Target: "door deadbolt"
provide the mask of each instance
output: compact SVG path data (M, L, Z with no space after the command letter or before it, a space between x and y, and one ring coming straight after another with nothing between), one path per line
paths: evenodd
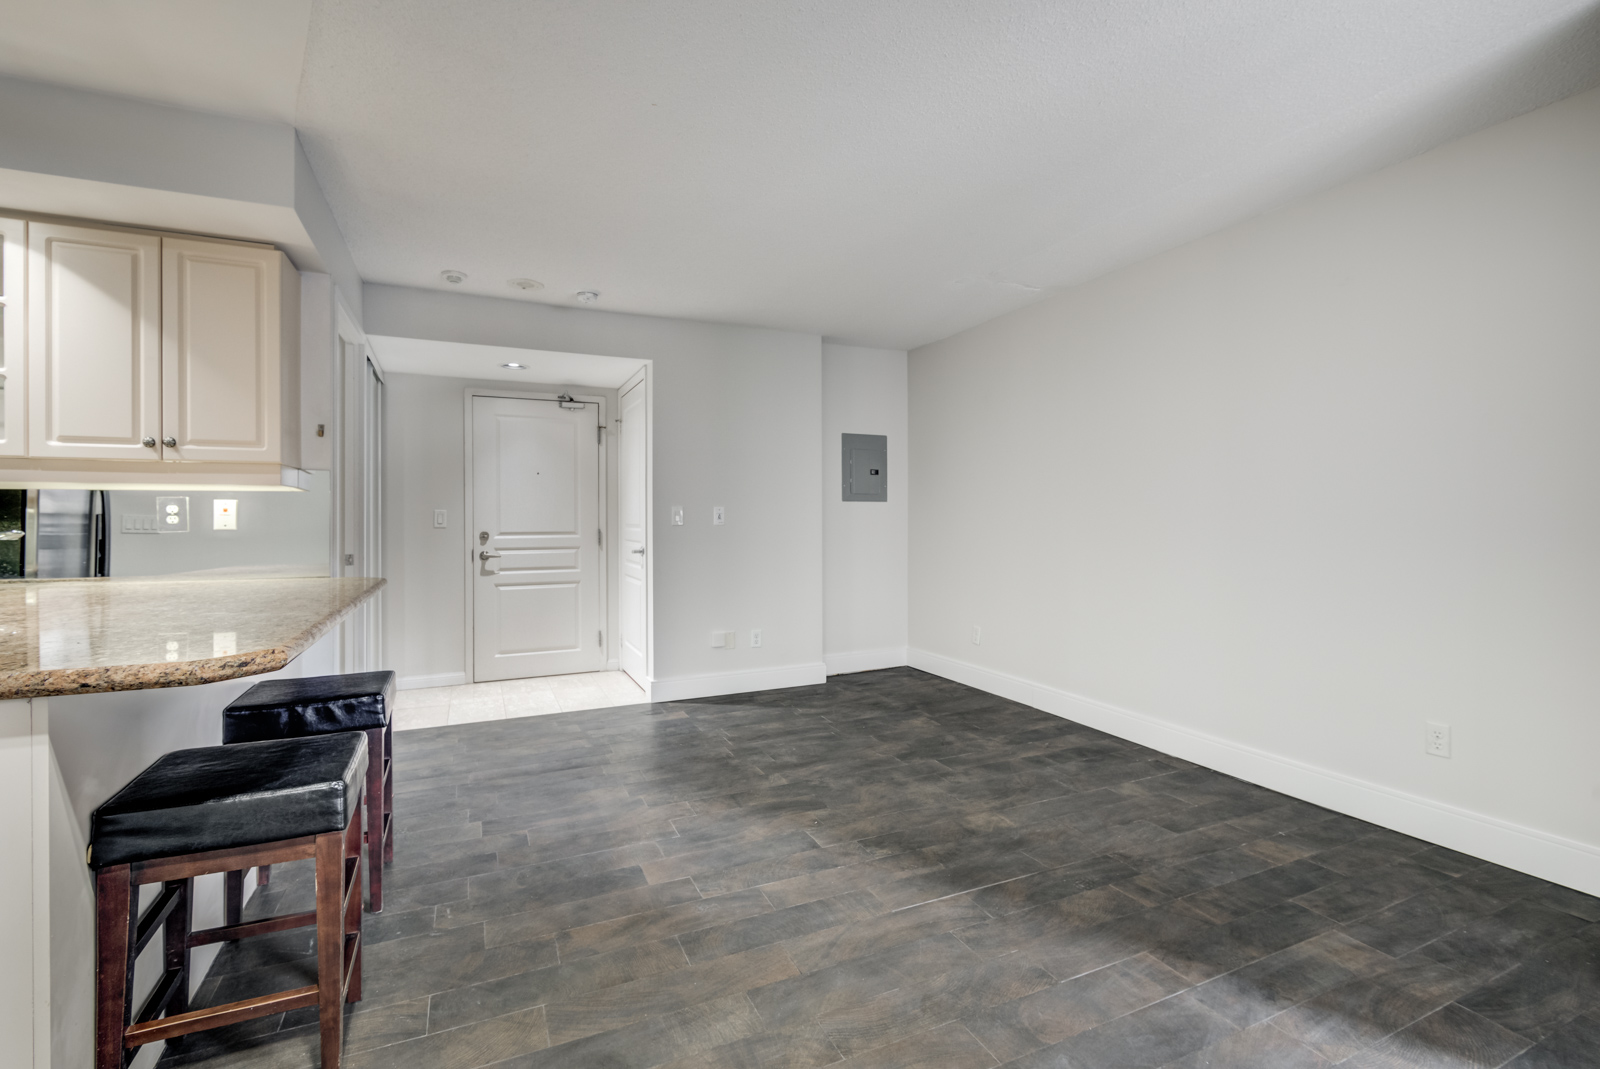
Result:
M485 531L480 531L478 538L480 545L486 545L490 538L489 532Z

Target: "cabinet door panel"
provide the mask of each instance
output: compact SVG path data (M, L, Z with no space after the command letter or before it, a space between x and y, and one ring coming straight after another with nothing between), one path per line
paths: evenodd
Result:
M22 456L26 449L26 393L25 284L27 251L25 221L0 217L0 456Z
M163 241L163 349L164 435L176 439L176 446L163 448L166 459L278 462L280 458L279 317L281 254L274 250L167 237Z
M142 443L160 435L160 355L159 237L32 222L29 227L29 455L124 459L153 459L159 454Z

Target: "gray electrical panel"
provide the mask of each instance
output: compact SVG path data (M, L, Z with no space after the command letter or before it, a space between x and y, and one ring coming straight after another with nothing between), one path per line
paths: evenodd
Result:
M844 433L842 437L842 501L887 502L887 437L882 435L868 435Z

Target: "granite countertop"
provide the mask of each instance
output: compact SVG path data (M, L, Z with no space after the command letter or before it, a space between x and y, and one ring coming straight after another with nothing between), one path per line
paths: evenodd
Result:
M259 674L281 669L386 583L380 578L151 578L0 581L0 699L6 699L185 686Z

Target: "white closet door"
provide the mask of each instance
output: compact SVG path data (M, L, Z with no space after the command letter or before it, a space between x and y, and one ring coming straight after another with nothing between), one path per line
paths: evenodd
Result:
M280 328L278 312L282 255L277 250L166 237L162 241L162 302L164 437L176 444L162 448L166 460L276 462L280 461Z
M0 456L22 456L26 449L26 324L25 285L27 250L25 221L0 217Z
M28 316L29 452L32 456L115 459L157 459L161 432L160 237L150 235L33 222L29 226Z
M648 384L643 377L623 392L619 400L620 414L618 467L619 471L620 557L619 562L620 668L644 687L648 668L648 582L647 525L649 505L648 494Z

